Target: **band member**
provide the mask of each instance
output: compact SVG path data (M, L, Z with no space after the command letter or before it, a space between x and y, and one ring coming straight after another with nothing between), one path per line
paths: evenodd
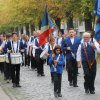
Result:
M62 42L61 45L63 42L65 45L64 41L65 43L65 40L68 36L68 32L66 30L65 32L62 36ZM62 49L65 60L66 62L66 50L64 50ZM63 67L65 68L66 63L65 61L65 65Z
M27 48L27 52L31 59L31 69L33 69L33 70L37 68L35 61L36 63L35 58L33 51L35 50L33 50L34 40L36 32L34 31L32 34L32 35L29 40Z
M25 57L25 66L29 65L28 66L29 68L30 64L30 57L28 51L29 40L29 36L27 34L25 37L25 53L24 51Z
M4 55L4 50L3 50L5 42L5 40L3 34L1 34L0 37L0 55ZM5 66L4 62L0 62L0 69L1 73L4 73L4 64Z
M50 66L49 63L48 64L50 55L52 53L56 45L55 40L55 38L53 37L50 38L50 43L47 43L45 46L46 50L48 51L47 54L48 58L47 56L47 65L49 65L51 69L51 64ZM51 77L51 83L54 83L53 73L55 73L51 70L50 69Z
M59 96L57 97L62 97L61 90L61 86L62 74L64 62L64 57L62 53L61 48L60 46L56 46L54 50L54 53L51 54L49 58L49 63L51 66L51 70L55 73L53 74L54 80L54 96L56 97Z
M75 32L73 28L70 28L69 31L68 30L70 36L69 36L66 38L64 43L62 43L62 49L65 50L66 50L66 69L68 72L68 77L69 85L74 87L78 87L77 82L77 70L78 70L76 58L76 53L81 40L79 37L74 37L74 32Z
M77 53L77 58L78 66L80 66L80 60L82 63L84 74L84 85L85 93L89 93L90 91L91 94L95 94L95 85L94 87L96 72L96 64L97 66L96 61L96 56L95 58L96 51L100 50L99 49L99 45L96 41L92 42L90 40L90 33L85 32L83 35L83 42L79 45Z
M4 78L7 82L8 84L11 79L11 66L10 62L6 60L4 68ZM5 36L7 37L6 38L5 45L3 45L4 51L7 44L8 41L12 41L12 36L13 35L9 34ZM6 56L7 58L7 55Z
M44 73L44 67L43 69L44 60L40 58L40 54L41 54L44 48L44 45L40 47L38 47L39 43L38 38L38 34L40 33L35 32L34 37L34 44L32 48L33 49L32 52L34 59L35 59L34 66L37 67L37 76L45 76Z
M24 52L21 52L22 58L22 65L23 67L25 65L25 61L24 56L26 47L25 36L22 32L21 37L20 41L23 43L24 48Z
M60 45L61 47L62 39L62 34L59 30L58 32L57 36L58 35L55 41L57 45Z
M19 53L23 52L24 48L23 43L20 41L18 39L17 33L13 33L12 36L12 41L8 41L6 48L6 52L8 53L9 62L11 63L11 53L16 53L14 54ZM11 69L12 79L13 87L21 87L19 83L20 79L20 64L11 64Z

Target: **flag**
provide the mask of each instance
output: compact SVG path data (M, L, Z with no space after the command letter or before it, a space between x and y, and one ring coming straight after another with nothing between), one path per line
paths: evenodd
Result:
M39 46L41 46L45 44L47 41L48 43L48 39L50 35L51 31L53 31L53 25L52 21L49 16L47 10L47 6L45 9L44 15L42 20L41 29L41 34L39 36Z
M96 0L95 3L94 13L99 16L100 16L100 0Z
M95 37L98 42L100 39L100 23L97 23L95 29Z
M96 0L95 3L94 14L98 15L97 16L97 22L95 28L95 36L96 40L98 40L99 42L100 38L100 0Z

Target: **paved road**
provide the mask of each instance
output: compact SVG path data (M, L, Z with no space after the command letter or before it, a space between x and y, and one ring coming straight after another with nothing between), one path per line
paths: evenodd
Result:
M45 65L45 71L44 71L46 76L44 77L37 77L37 75L36 71L32 71L32 70L26 67L21 67L21 86L23 87L19 88L12 88L12 84L10 83L8 84L2 79L1 78L2 82L2 87L7 94L13 99L10 100L100 100L100 67L98 67L97 75L96 80L96 94L93 95L89 94L88 95L84 93L83 82L83 73L82 68L80 69L79 70L78 83L79 87L75 88L76 87L70 87L68 84L67 77L67 73L64 69L62 80L62 93L63 97L61 98L55 98L53 94L53 85L51 83L50 78L50 74L49 70L50 71L49 67Z
M0 88L0 100L10 100L10 99L7 94L3 91L1 87Z

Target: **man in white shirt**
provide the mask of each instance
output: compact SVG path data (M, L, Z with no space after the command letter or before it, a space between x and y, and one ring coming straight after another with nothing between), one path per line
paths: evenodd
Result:
M77 58L78 66L82 65L81 64L82 61L82 63L84 74L84 83L85 93L89 93L90 91L91 94L95 94L95 89L94 84L96 73L96 56L95 58L96 54L96 53L99 49L99 44L98 46L97 42L90 42L90 33L85 32L83 35L83 41L79 46L77 52Z
M78 71L76 59L76 53L81 40L79 37L75 37L74 35L74 31L75 32L73 28L70 28L68 32L69 32L69 36L65 38L64 42L62 42L62 48L65 52L66 50L66 69L68 72L68 77L69 85L74 87L78 87L77 82L77 73Z
M17 54L23 52L24 48L24 46L22 42L18 40L18 38L17 33L13 33L12 36L12 41L8 41L6 47L5 48L5 52L9 53L8 54L8 57L9 61L11 64L11 69L12 79L13 87L21 87L19 82L20 80L20 64L22 63L16 64L12 64L11 61L11 53L13 53Z

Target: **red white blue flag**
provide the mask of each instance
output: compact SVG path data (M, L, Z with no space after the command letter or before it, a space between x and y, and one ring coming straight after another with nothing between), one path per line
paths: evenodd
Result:
M47 7L46 7L42 21L41 28L41 34L39 36L39 46L41 46L45 44L47 41L48 43L48 39L50 35L50 34L53 30L53 25L52 21L49 16L47 11Z

